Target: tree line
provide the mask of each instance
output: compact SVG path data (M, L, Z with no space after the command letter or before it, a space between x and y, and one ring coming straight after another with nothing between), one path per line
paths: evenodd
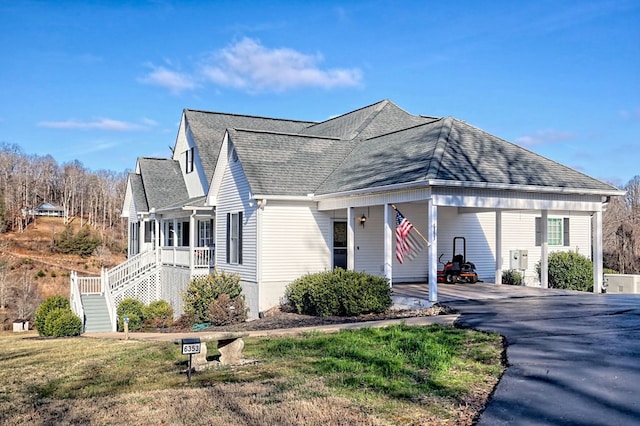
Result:
M625 274L640 274L640 176L635 176L622 188L627 192L624 196L612 198L603 216L604 267Z
M51 155L26 155L19 146L14 144L0 143L0 233L12 231L21 233L29 220L29 212L45 202L62 207L67 213L69 218L75 218L101 232L102 241L107 244L115 240L126 241L126 229L120 217L127 181L127 171L117 172L106 170L92 171L87 169L77 160L59 165Z

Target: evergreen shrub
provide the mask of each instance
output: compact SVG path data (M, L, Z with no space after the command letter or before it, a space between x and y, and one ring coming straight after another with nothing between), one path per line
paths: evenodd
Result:
M564 252L558 251L549 254L548 263L548 283L550 288L584 291L589 292L593 291L593 264L588 258L576 252L572 251ZM541 276L541 266L539 261L536 266L539 279Z
M385 278L363 272L349 271L337 268L331 271L309 274L299 278L289 285L285 291L285 304L298 313L317 316L355 316L363 314L384 312L392 306L391 291L388 282Z
M124 318L125 314L129 318L128 325L128 331L137 331L141 329L144 317L143 314L144 304L139 300L131 298L126 298L120 302L116 311L118 319L118 330L123 331L124 329Z
M56 337L79 336L82 331L82 320L69 309L58 309L51 312L47 317L47 321L46 328L49 336Z
M69 300L61 296L51 296L44 300L41 304L36 311L34 321L34 327L38 331L39 335L43 336L47 336L45 329L46 319L50 312L56 309L65 309L70 310L70 304Z
M512 269L509 270L503 271L502 276L502 284L513 285L523 285L523 276L519 271Z
M173 322L173 309L167 301L164 300L152 301L149 305L142 306L142 317L144 320L145 327L158 328L167 328L171 326Z
M227 309L233 306L236 312L235 318L233 322L238 322L246 320L247 311L244 297L240 283L240 277L238 274L215 270L207 276L197 277L191 280L187 289L183 295L184 307L185 314L194 324L199 323L217 322L217 314L211 319L210 314L220 311L225 304ZM225 302L218 299L223 295L226 295L229 301ZM220 320L225 321L225 316L223 315Z

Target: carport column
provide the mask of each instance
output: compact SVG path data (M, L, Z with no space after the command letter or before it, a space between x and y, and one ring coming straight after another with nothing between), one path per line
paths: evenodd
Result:
M602 211L597 211L592 215L591 222L592 229L593 263L594 285L593 292L597 294L601 293L603 284L603 249L602 226Z
M354 207L348 207L347 210L347 270L355 270L355 261L354 256L355 252L354 247L355 249L355 236L354 227L355 223L354 212Z
M429 199L427 204L428 216L428 222L427 239L431 244L427 247L428 253L428 263L429 271L428 275L429 291L429 301L433 303L438 302L437 289L438 291L437 272L438 263L437 254L437 207L434 203L432 198Z
M393 242L392 237L393 221L395 217L390 204L384 204L384 229L383 233L384 243L384 277L388 280L390 288L392 286L392 280L393 250Z
M541 288L548 288L548 210L542 210L541 215L541 224L540 228L541 234Z
M502 214L501 210L496 210L495 215L495 239L496 237L495 245L496 249L495 256L496 261L495 263L496 267L495 276L495 284L502 284L502 271L503 267L502 248Z

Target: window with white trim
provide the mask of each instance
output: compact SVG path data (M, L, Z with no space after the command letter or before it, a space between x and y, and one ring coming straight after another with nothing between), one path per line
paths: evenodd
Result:
M208 220L200 220L198 226L198 247L213 247L214 243L213 234L213 218Z
M547 218L547 241L549 246L563 246L568 247L570 244L570 218L567 217L563 218ZM542 242L541 223L541 217L536 217L535 220L536 246L541 246Z
M242 264L242 219L243 215L242 211L237 213L227 213L227 244L226 251L227 263L232 264Z
M189 148L185 153L185 169L186 173L191 173L194 169L194 147Z

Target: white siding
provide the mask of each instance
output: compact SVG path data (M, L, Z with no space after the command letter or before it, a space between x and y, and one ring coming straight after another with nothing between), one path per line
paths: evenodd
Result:
M217 195L216 228L216 266L221 270L237 273L240 275L247 304L250 310L250 317L257 317L259 310L259 292L257 287L256 266L256 241L257 209L255 201L250 198L250 189L242 168L240 162L230 162L224 173L220 190ZM227 213L237 213L241 211L243 215L242 228L242 264L228 264L226 260L227 218Z
M279 304L287 285L297 278L308 273L318 272L331 269L332 258L331 245L331 234L332 216L326 212L317 212L316 203L308 202L280 202L269 200L264 208L261 218L261 238L260 242L261 262L260 310L265 310Z
M535 245L535 218L540 217L540 213L503 213L502 217L503 229L503 243L502 248L503 270L509 270L510 250L522 249L528 251L528 268L525 272L525 280L527 285L540 285L535 268L541 257L541 247ZM576 251L587 258L592 259L591 240L591 223L590 216L586 214L559 215L549 212L548 218L570 218L570 246L549 246L549 253L556 251Z
M495 275L495 214L491 211L479 213L459 213L456 207L438 207L438 256L442 255L442 262L452 261L453 254L453 238L463 236L466 240L466 260L475 264L479 279L492 282ZM459 239L456 243L456 254L463 254L463 241ZM503 235L511 231L503 228ZM443 265L439 263L438 270L442 269Z
M190 198L201 196L205 194L208 190L208 184L201 163L198 150L194 148L194 168L192 172L186 174L186 152L195 146L183 116L174 148L173 159L179 161L181 171L184 177L188 192Z

